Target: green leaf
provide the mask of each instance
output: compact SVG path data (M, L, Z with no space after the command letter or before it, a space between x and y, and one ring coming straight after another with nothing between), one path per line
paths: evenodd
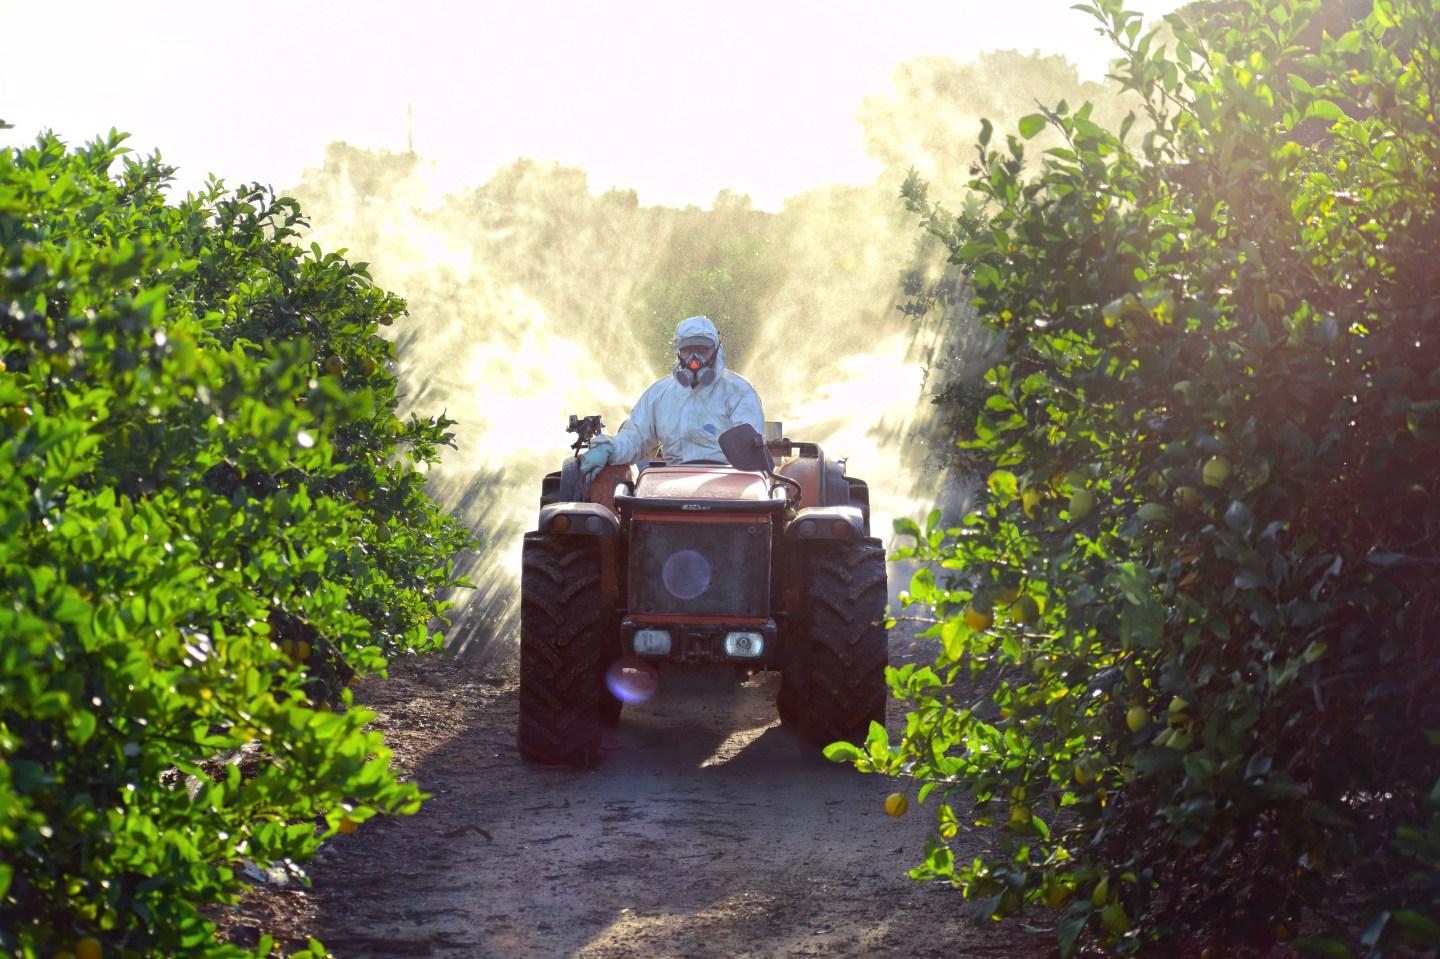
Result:
M1007 470L995 470L987 477L987 485L992 494L1001 505L1008 503L1018 495L1018 480L1014 473Z
M1048 123L1047 117L1039 112L1023 116L1019 121L1018 128L1021 136L1026 139L1031 139L1045 128Z
M1315 937L1295 938L1291 943L1292 947L1303 952L1311 953L1336 959L1354 959L1354 953L1347 945L1337 939Z
M1160 773L1180 768L1184 758L1184 753L1167 747L1147 747L1136 751L1134 761L1136 770L1145 775Z
M1231 502L1225 512L1225 521L1227 526L1242 536L1249 536L1254 524L1253 515L1249 507L1243 502L1237 500Z
M1080 934L1084 929L1094 910L1090 902L1077 900L1067 908L1056 928L1057 942L1060 956L1064 959L1074 954Z
M1408 909L1395 910L1392 916L1393 920L1413 942L1426 945L1440 945L1440 924L1433 919L1417 911Z
M1333 121L1344 119L1346 115L1342 109L1332 101L1325 99L1317 99L1308 104L1304 115L1305 119L1316 118Z

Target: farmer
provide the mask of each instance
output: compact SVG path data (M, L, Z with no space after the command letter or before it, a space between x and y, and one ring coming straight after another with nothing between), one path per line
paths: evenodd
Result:
M761 401L753 387L739 375L726 369L719 335L712 321L702 315L682 320L673 336L676 360L672 373L647 388L614 438L600 434L593 438L591 448L581 456L581 472L587 480L593 479L606 464L627 464L652 458L658 449L669 464L706 461L725 463L726 459L717 438L731 427L747 422L763 434L764 425Z

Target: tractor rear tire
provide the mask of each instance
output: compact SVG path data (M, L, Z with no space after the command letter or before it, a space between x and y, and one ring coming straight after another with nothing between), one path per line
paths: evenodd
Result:
M605 686L605 670L616 627L601 590L601 552L599 543L587 537L527 533L522 551L520 666L520 693L517 742L522 759L545 764L587 764L599 755L602 723L618 719L618 703Z
M778 705L782 723L797 727L805 737L821 745L843 740L859 743L864 741L872 721L884 723L888 690L884 675L888 662L888 642L885 624L885 608L888 596L884 548L876 538L856 540L815 542L808 547L805 564L806 591L809 607L803 614L805 651L801 676L790 677L783 673Z

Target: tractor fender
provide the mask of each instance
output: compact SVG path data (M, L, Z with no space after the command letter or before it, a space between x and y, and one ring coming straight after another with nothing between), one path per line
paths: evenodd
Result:
M786 527L784 534L786 541L801 542L820 540L841 540L862 539L867 535L865 519L861 508L848 506L820 506L800 509Z
M601 593L606 603L612 607L620 600L621 580L618 569L622 553L619 521L615 514L607 507L598 503L562 502L542 506L536 533L569 538L588 537L599 541L601 562L600 569Z
M588 535L610 540L619 538L620 530L618 519L610 509L598 503L572 502L560 502L546 505L541 508L537 528L538 532L556 535Z

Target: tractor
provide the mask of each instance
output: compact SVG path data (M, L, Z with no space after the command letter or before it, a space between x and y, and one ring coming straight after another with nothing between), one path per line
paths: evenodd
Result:
M731 428L718 439L728 462L648 463L606 466L590 483L582 478L578 459L602 427L599 416L571 417L568 432L577 433L572 456L543 480L537 526L523 537L518 748L525 761L550 764L585 764L598 758L603 727L619 722L633 680L659 682L667 670L698 668L732 674L738 682L762 670L781 674L777 705L780 722L814 744L864 740L873 721L883 723L887 696L886 572L884 547L870 533L868 484L845 473L845 461L828 459L819 445L784 439L778 424L766 423L767 438L747 424Z

